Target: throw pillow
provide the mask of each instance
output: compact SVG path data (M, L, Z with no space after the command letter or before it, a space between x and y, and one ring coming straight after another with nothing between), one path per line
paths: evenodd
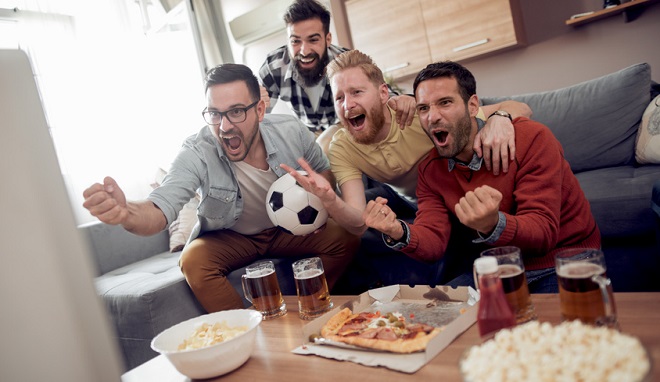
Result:
M179 213L177 219L171 223L168 229L170 237L170 252L174 252L181 251L187 242L197 221L197 207L200 201L200 197L197 193L195 197L191 198L189 202L185 204ZM154 188L159 187L167 172L163 169L159 168L156 173L154 183L150 184Z
M635 155L637 162L641 164L653 163L660 164L660 95L657 95L650 103L644 112L637 136Z
M198 195L184 205L177 218L169 227L170 239L170 251L173 252L181 251L187 242L195 225L198 221L197 216L197 207L200 201Z

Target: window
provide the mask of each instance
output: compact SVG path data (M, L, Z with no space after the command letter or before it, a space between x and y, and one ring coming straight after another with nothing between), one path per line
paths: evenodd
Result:
M0 49L17 49L19 48L17 36L18 30L17 26L17 22L13 20L4 19L0 18Z
M167 167L178 151L183 140L205 125L199 113L205 106L201 70L184 1L167 12L155 1L113 0L57 0L17 0L9 8L6 1L0 0L0 8L5 8L0 14L0 47L19 48L27 52L33 65L50 129L78 223L94 220L82 206L84 189L107 176L114 176L130 200L146 198L158 167Z

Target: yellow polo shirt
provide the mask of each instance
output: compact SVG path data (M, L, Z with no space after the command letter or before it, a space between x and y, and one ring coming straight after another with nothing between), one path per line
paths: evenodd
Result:
M412 125L401 130L396 122L394 110L388 107L392 117L388 136L382 141L375 144L366 145L355 142L346 128L342 128L336 132L330 144L328 155L333 173L340 187L347 181L355 179L361 179L363 173L375 180L389 185L398 192L412 200L416 200L416 189L418 173L417 165L429 152L433 148L433 144L420 125L419 118L415 116ZM484 119L484 112L480 109L477 118Z

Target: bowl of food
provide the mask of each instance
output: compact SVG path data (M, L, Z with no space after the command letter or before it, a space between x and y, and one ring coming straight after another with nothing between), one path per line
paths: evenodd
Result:
M254 310L238 309L218 312L196 317L175 325L157 335L151 342L152 349L164 355L180 373L192 379L201 379L213 377L225 374L238 368L248 360L253 351L257 329L262 320L262 314Z

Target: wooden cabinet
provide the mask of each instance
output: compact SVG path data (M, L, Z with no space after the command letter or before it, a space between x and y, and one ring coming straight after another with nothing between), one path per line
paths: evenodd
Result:
M451 60L458 61L516 46L520 44L522 40L521 22L513 14L519 10L512 10L511 0L420 0L422 5L423 13L432 61Z
M370 55L386 76L397 78L416 73L431 61L421 6L418 0L348 0L345 5L350 30L354 48Z
M399 78L416 73L429 63L444 60L458 61L480 56L524 44L523 29L518 0L348 0L345 4L348 23L354 47L370 55L385 74L395 78Z

